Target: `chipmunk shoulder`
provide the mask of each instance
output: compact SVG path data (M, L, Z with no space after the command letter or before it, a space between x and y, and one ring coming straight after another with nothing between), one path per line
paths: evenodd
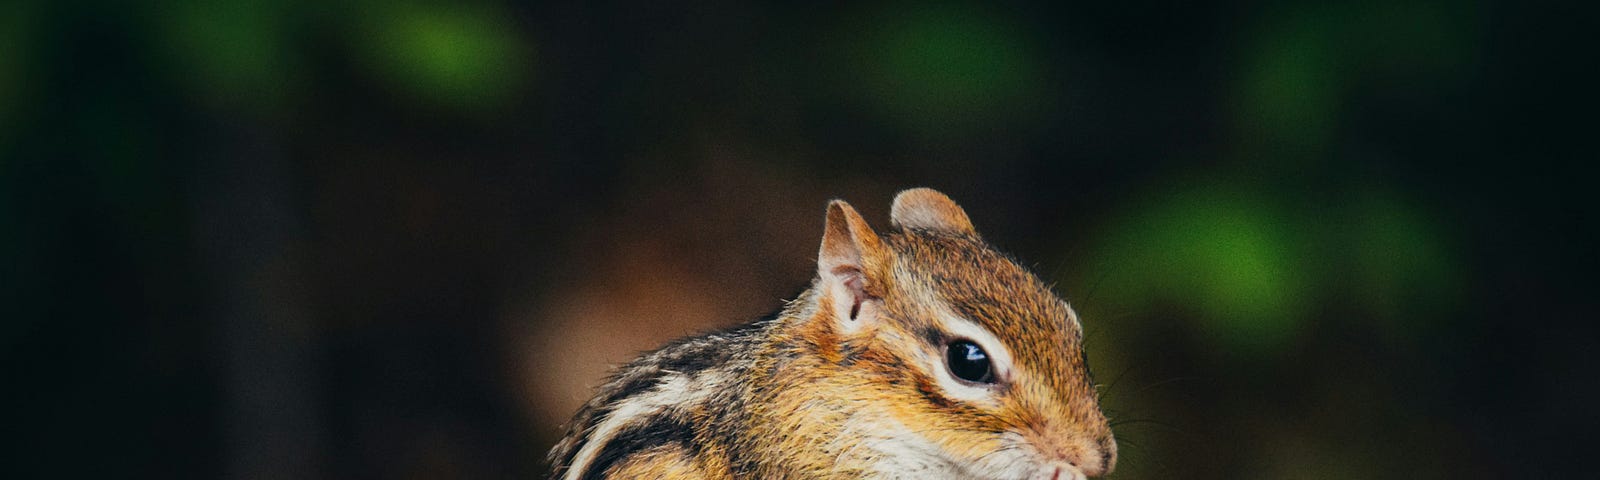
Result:
M1083 355L1082 326L1073 310L1039 278L983 241L962 208L945 195L930 189L910 189L897 194L891 209L891 228L880 235L848 204L837 199L828 205L815 278L809 288L772 317L721 332L675 341L618 369L569 423L567 434L550 453L551 479L580 480L639 478L775 479L878 478L1080 479L1108 474L1115 466L1117 447Z

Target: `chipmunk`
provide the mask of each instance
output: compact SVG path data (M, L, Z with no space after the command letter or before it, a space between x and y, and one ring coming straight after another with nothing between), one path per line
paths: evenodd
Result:
M551 479L573 480L660 478L750 479L916 479L939 478L1079 480L1112 472L1118 450L1106 417L1101 411L1082 347L1082 328L1074 311L1034 275L983 241L962 208L938 191L922 188L899 192L892 205L891 232L880 236L843 200L829 202L814 282L775 316L717 333L675 341L618 369L571 421L567 435L550 451Z

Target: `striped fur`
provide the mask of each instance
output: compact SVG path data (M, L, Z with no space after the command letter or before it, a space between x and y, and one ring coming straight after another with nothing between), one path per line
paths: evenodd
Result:
M628 457L640 453L658 457L673 454L692 459L702 454L720 432L709 431L707 419L723 410L722 401L739 396L740 379L753 363L753 358L741 353L750 351L759 340L764 324L752 324L736 330L681 340L644 356L620 369L580 411L571 423L569 434L551 451L550 460L555 466L551 479L584 480L637 477L608 475L609 470L636 470L640 467L627 465ZM690 461L670 468L698 471L705 467ZM719 477L704 473L705 478Z
M1081 326L1072 310L1037 277L982 241L953 201L929 189L903 192L894 208L896 230L879 239L842 201L832 206L822 255L829 261L811 287L775 316L731 330L677 341L621 367L571 421L567 435L551 452L552 479L585 480L633 478L781 479L906 478L1068 479L1110 472L1117 449L1083 359ZM944 349L954 340L977 341L993 357L1000 380L991 385L955 380L944 366ZM849 288L827 283L830 269L862 281L852 306ZM834 224L848 219L850 229Z

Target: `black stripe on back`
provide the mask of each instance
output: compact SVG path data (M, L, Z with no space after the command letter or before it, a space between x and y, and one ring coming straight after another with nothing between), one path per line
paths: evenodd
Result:
M582 480L602 480L606 471L631 454L674 443L684 446L691 456L699 454L692 427L680 419L672 417L657 417L657 421L620 432L610 440L588 465Z
M693 375L720 365L726 364L739 347L731 346L736 342L747 340L756 324L748 324L723 332L701 337L692 337L677 340L623 368L614 378L619 379L635 376L620 384L613 383L611 390L601 393L600 406L587 413L584 420L586 434L592 434L592 427L603 421L625 400L654 390L664 377L674 374ZM558 464L570 466L573 459L581 449L581 445L568 450Z

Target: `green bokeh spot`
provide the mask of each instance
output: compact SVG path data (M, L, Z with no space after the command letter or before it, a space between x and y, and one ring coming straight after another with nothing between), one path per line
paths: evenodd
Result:
M1390 2L1346 3L1285 5L1260 15L1262 23L1242 46L1236 86L1235 124L1245 148L1258 154L1287 149L1287 155L1266 155L1261 158L1304 161L1326 158L1343 113L1340 107L1364 86L1403 87L1415 92L1439 90L1453 79L1472 76L1465 68L1474 56L1474 23L1477 9Z
M377 16L368 44L379 74L404 93L426 102L471 109L491 108L510 98L526 78L531 50L504 14L491 9L451 7L398 6Z
M1436 89L1454 79L1475 75L1466 68L1474 59L1479 41L1475 26L1481 24L1481 6L1436 4L1412 2L1377 2L1350 13L1352 20L1342 23L1347 26L1341 37L1347 39L1344 50L1352 65L1351 73L1362 76L1365 82L1389 83L1402 82L1413 88Z
M169 44L166 53L173 56L190 87L208 96L209 101L225 106L261 111L277 106L287 93L286 88L294 68L287 40L289 6L283 2L260 0L229 0L213 2L171 2L159 17L160 34Z
M1450 248L1429 216L1390 195L1369 194L1351 206L1352 219L1346 232L1351 279L1356 299L1365 307L1378 330L1396 339L1413 338L1425 331L1461 301L1463 273Z
M1197 318L1204 336L1216 340L1219 348L1250 354L1284 348L1305 321L1310 279L1299 273L1300 248L1293 240L1295 232L1285 215L1270 206L1276 203L1261 195L1219 185L1170 196L1160 196L1133 213L1101 239L1095 262L1108 275L1096 294L1126 308L1147 308L1158 305L1172 306Z
M1341 86L1333 40L1327 20L1321 15L1290 16L1281 23L1272 25L1250 49L1241 79L1238 115L1242 138L1247 142L1319 150L1325 148L1333 135ZM1307 158L1291 155L1283 158Z
M899 122L916 129L946 131L968 126L972 123L996 121L1027 108L1042 88L1041 69L1034 47L1018 28L1002 18L974 8L958 6L919 6L897 11L870 25L864 44L858 46L866 93L886 113Z
M37 8L34 2L19 2L9 7L6 15L0 15L0 169L5 167L4 149L15 134L11 128L12 122L17 121L25 90L24 81L28 74L27 68L32 59L34 30L33 26L37 21L35 12Z

